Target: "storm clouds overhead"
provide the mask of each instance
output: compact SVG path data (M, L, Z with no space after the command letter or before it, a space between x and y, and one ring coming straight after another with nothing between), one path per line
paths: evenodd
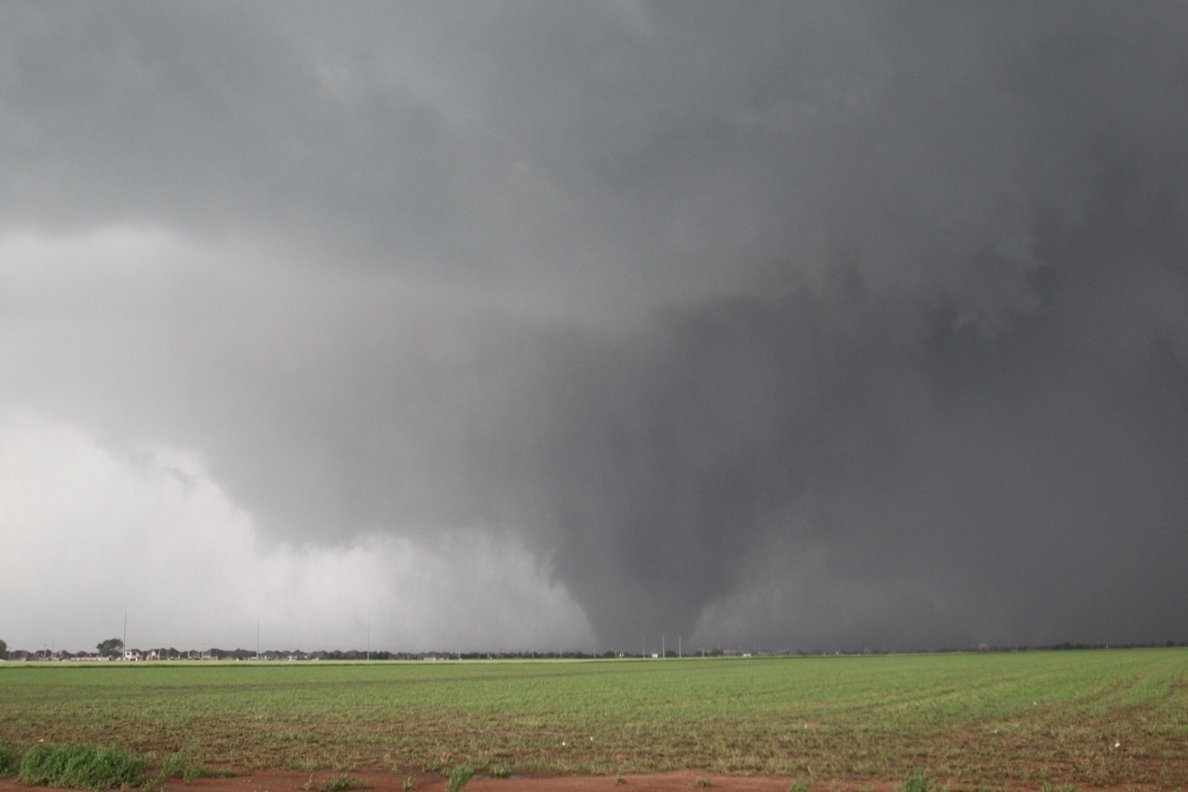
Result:
M1188 640L1188 6L1178 3L636 3L154 4L6 3L0 14L0 634L12 648L90 648L129 621L129 644L200 648L230 644L292 647L658 649L660 642L792 650Z

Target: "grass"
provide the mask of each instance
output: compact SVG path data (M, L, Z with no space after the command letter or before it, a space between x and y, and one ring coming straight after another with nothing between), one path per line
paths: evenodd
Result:
M21 759L21 754L15 747L6 742L0 742L0 778L16 776L19 771Z
M180 779L187 784L194 779L213 774L194 758L194 748L188 748L168 755L161 763L158 779L162 780L167 779Z
M458 792L470 781L474 774L474 767L469 763L462 763L455 766L450 774L446 788L447 792Z
M908 777L901 788L901 792L931 792L932 788L932 783L926 778L923 770L916 768Z
M87 744L60 745L40 743L22 754L9 743L0 743L0 777L17 777L23 784L86 789L125 788L143 783L144 790L153 790L166 779L176 778L188 783L196 777L213 775L228 776L227 770L210 771L194 760L190 749L171 754L162 761L157 774L145 780L150 761L146 758L115 747L97 747Z
M819 782L905 779L920 767L939 789L1105 787L1143 784L1175 791L1188 776L1188 650L1183 649L886 656L563 662L97 664L93 666L6 664L0 668L0 739L21 751L45 742L115 744L160 764L194 768L411 771L418 768L499 767L534 773L590 772L617 775L690 768L705 774L764 774Z
M17 778L23 783L29 785L63 787L86 789L106 789L137 785L143 780L148 760L114 747L99 748L82 744L63 746L40 744L26 753L21 762Z
M326 780L321 787L322 792L346 792L347 790L366 789L371 788L372 784L367 780L343 774Z

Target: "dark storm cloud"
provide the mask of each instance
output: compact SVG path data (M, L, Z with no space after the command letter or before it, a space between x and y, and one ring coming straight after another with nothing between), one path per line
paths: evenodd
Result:
M319 8L208 6L7 8L0 96L10 172L1 192L6 227L62 231L132 221L163 227L229 255L120 277L95 268L86 310L33 312L45 333L36 354L6 356L26 376L15 393L101 431L114 447L143 435L201 450L225 488L276 535L336 539L364 529L427 536L456 525L524 539L585 608L600 642L630 648L661 632L792 647L1182 639L1188 499L1188 227L1185 201L1188 13L1178 4L557 4ZM235 246L241 237L270 252L261 263Z

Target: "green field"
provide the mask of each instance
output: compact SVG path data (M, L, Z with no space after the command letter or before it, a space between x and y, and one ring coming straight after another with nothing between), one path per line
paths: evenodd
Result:
M118 745L158 760L187 747L206 765L252 770L444 770L465 760L480 768L501 764L520 772L631 773L691 767L709 773L776 775L805 780L901 780L915 769L952 788L1077 785L1083 788L1139 784L1174 790L1188 787L1188 649L1151 649L893 656L559 662L94 664L0 664L0 740L21 748L44 742Z

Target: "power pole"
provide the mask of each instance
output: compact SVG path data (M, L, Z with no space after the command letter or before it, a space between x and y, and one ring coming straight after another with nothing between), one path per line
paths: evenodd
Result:
M127 641L126 637L127 631L127 610L124 614L123 631L122 644L125 651L127 648Z

